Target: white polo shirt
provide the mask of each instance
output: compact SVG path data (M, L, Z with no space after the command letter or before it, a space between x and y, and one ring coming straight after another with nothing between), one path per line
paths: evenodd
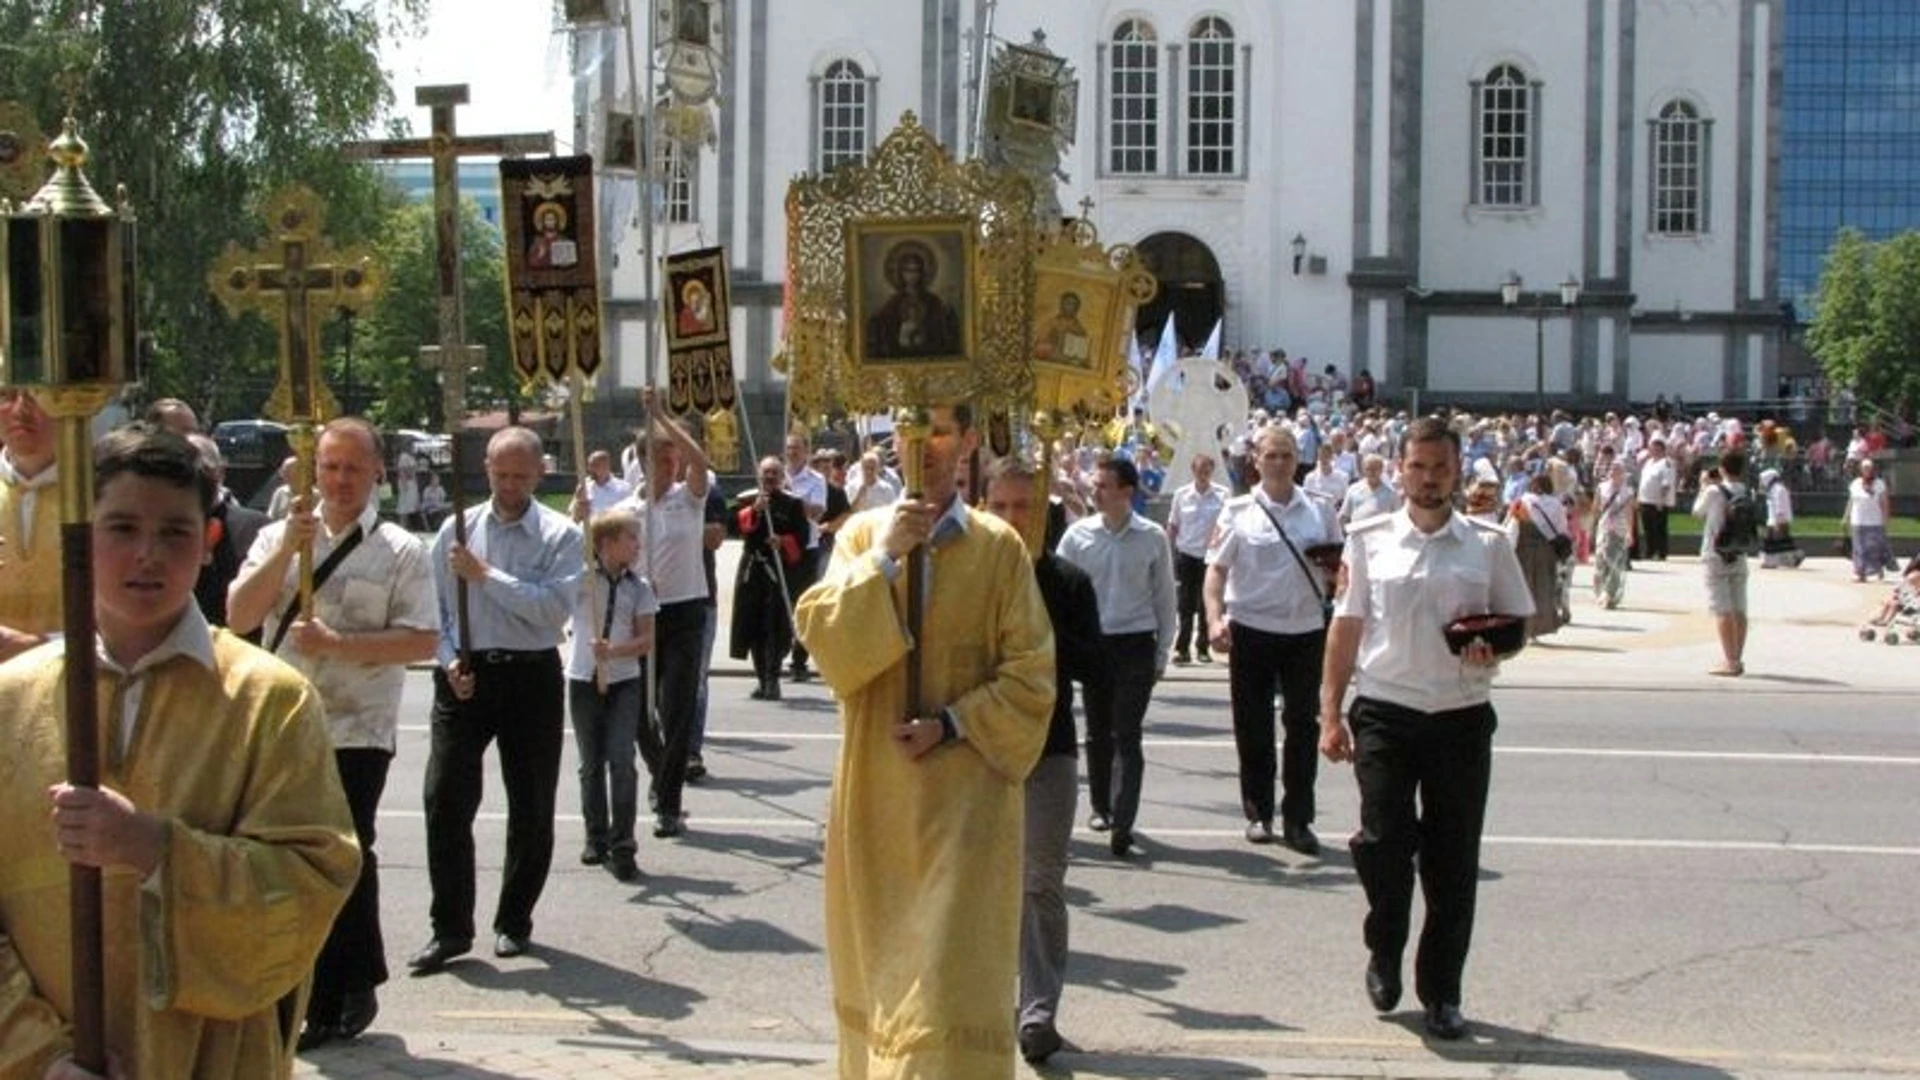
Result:
M1449 711L1487 702L1495 669L1464 663L1448 649L1443 627L1458 618L1476 614L1532 615L1534 602L1508 538L1500 527L1454 515L1435 533L1421 533L1404 509L1353 528L1347 538L1343 558L1348 582L1335 603L1335 616L1359 618L1365 621L1357 658L1357 691L1361 695L1422 712Z
M1225 609L1228 621L1272 634L1302 634L1322 630L1325 624L1315 586L1326 596L1334 585L1305 555L1306 549L1320 544L1341 542L1343 534L1330 502L1295 486L1286 503L1274 503L1262 488L1228 501L1222 512L1215 542L1207 556L1209 565L1221 567L1226 572ZM1284 540L1273 524L1276 517L1287 532ZM1285 541L1290 539L1301 555L1297 560Z

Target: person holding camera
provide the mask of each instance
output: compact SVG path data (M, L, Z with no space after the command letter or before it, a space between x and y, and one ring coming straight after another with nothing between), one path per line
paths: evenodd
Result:
M1204 591L1208 631L1213 647L1229 655L1230 701L1248 841L1258 844L1272 843L1276 775L1274 693L1282 695L1281 810L1283 843L1303 855L1317 855L1320 846L1314 833L1317 729L1314 709L1318 698L1334 574L1307 553L1341 543L1343 536L1332 501L1311 494L1294 483L1299 448L1292 434L1281 426L1269 426L1257 437L1253 450L1261 484L1252 492L1226 502L1210 549Z

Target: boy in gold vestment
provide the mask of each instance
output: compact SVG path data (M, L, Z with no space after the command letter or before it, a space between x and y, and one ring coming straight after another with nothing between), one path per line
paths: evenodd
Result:
M356 876L360 859L317 695L290 667L222 630L209 628L193 600L215 488L193 447L174 434L134 427L111 433L96 448L97 494L93 530L102 759L100 789L77 789L64 784L64 652L48 644L0 668L0 812L0 956L0 1080L69 1080L91 1076L71 1062L68 866L78 864L102 869L105 910L106 1043L117 1075L168 1080L291 1076L293 1045L312 962Z

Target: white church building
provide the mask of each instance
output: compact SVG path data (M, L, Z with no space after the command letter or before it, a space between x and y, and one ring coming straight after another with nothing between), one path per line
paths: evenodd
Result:
M1779 140L1781 0L729 0L713 2L724 60L714 145L666 163L671 179L652 204L663 221L660 252L722 243L732 269L737 379L758 412L777 407L781 377L768 367L780 339L787 180L865 157L909 109L958 156L971 144L973 36L990 15L995 38L1026 44L1037 28L1080 77L1077 135L1057 195L1070 210L1089 197L1103 240L1140 248L1163 286L1141 326L1157 328L1171 309L1182 337L1197 346L1220 317L1228 348L1280 348L1350 374L1367 368L1390 398L1494 404L1646 402L1661 394L1697 401L1772 397L1781 324L1772 223ZM646 379L644 238L634 229L610 239L620 258L605 284L621 386ZM581 145L599 146L608 108L630 108L620 30L577 31ZM637 201L627 180L626 219Z

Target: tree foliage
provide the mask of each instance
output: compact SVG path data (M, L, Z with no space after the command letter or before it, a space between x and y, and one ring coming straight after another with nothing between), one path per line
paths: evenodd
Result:
M263 232L256 210L267 194L296 181L312 187L328 202L328 235L339 244L371 240L397 200L369 168L344 161L337 149L344 141L369 136L393 97L378 60L381 35L417 26L427 0L0 0L0 97L25 101L49 128L64 109L56 77L78 65L86 79L75 113L94 152L88 175L102 193L125 183L141 221L142 324L153 342L147 392L186 398L208 419L255 413L275 379L276 334L258 319L231 320L207 292L205 272L228 241L254 247Z
M1843 230L1829 251L1814 304L1814 316L1807 333L1807 344L1833 386L1851 388L1859 400L1889 408L1908 409L1920 403L1920 233L1908 232L1876 244L1854 229Z
M388 272L388 289L369 316L359 321L354 340L355 384L382 388L371 395L359 394L369 418L385 427L418 427L445 431L437 374L420 363L418 346L439 340L434 209L426 204L403 207L389 217L377 254ZM508 349L504 279L504 249L500 232L485 221L474 203L462 205L462 253L467 342L486 347L486 366L469 375L467 402L472 408L505 408L522 404ZM332 385L344 386L344 372L336 369Z

